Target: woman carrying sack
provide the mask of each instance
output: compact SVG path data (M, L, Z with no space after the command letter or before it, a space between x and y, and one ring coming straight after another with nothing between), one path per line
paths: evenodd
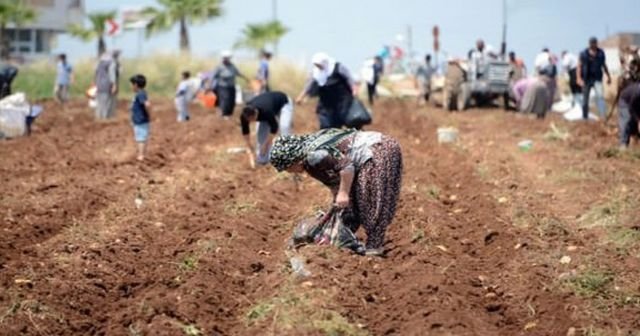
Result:
M355 82L349 70L343 65L325 53L318 53L313 56L312 60L313 68L311 73L311 77L303 90L296 99L296 103L301 104L307 96L317 94L319 99L316 111L319 119L320 129L333 128L340 128L345 126L345 117L352 104L355 95L357 91L355 87Z
M402 155L400 146L395 139L377 132L367 132L352 130L326 129L311 134L282 136L277 138L272 148L270 162L279 171L287 171L293 173L306 172L331 189L335 205L343 210L345 223L353 233L363 224L367 236L366 255L383 256L383 243L386 230L394 217L401 187L402 167Z

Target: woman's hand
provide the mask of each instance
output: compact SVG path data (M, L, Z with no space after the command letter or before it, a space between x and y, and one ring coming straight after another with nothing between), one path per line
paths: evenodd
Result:
M335 205L339 208L347 208L349 205L350 200L349 195L348 193L340 191L341 192L338 192L336 196Z

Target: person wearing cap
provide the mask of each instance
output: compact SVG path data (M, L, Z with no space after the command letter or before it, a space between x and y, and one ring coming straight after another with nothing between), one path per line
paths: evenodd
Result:
M354 80L348 68L325 53L320 52L315 54L312 58L312 62L313 66L310 78L302 91L296 99L296 103L300 104L304 102L307 96L314 94L318 95L319 99L316 111L319 119L320 129L333 128L340 128L345 126L345 116L352 104L354 96L357 92Z
M577 68L577 83L582 89L583 99L582 103L583 113L583 119L588 121L589 113L589 98L591 90L594 90L599 117L604 118L606 113L606 107L604 99L603 74L606 74L607 80L607 84L611 84L611 77L606 62L606 57L604 51L599 47L597 38L593 37L589 41L589 47L584 50L580 55L579 60L579 64Z
M294 110L292 101L285 93L277 91L273 91L260 94L247 102L240 117L241 127L242 133L248 148L252 156L252 163L265 164L269 163L269 154L273 138L276 134L287 135L290 133ZM256 135L256 146L254 148L251 142L250 135L250 122L257 122Z
M330 189L334 205L343 209L343 217L345 224L355 233L361 224L364 228L367 236L366 255L380 256L384 254L383 245L386 231L393 219L400 194L403 164L401 147L394 138L377 132L358 131L353 129L325 129L311 134L280 136L275 141L270 154L270 163L279 171L287 171L291 173L307 173Z
M258 71L256 76L256 80L258 81L260 86L259 91L261 93L268 92L270 91L269 82L270 71L269 70L269 63L272 55L269 51L263 50L261 53L261 59L259 65Z
M236 92L236 77L240 77L248 81L247 77L243 75L231 61L232 53L227 50L222 52L222 64L215 68L212 75L213 89L217 97L217 103L222 113L223 119L228 119L232 115L235 108Z

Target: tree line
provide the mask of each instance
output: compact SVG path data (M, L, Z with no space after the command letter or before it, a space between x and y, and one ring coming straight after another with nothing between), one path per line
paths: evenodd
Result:
M148 7L143 9L142 14L149 19L146 29L146 36L150 37L156 34L168 31L178 24L179 28L178 44L181 52L189 53L191 45L189 34L189 26L201 24L220 17L224 14L223 5L223 0L157 0L159 7ZM235 48L243 48L259 52L268 46L276 48L278 41L290 30L279 21L275 20L259 23L249 23L241 32L241 36L234 45ZM68 30L71 35L88 42L96 39L98 56L106 50L105 36L106 32L105 27L108 21L116 18L116 11L101 11L88 14L89 25L71 25Z

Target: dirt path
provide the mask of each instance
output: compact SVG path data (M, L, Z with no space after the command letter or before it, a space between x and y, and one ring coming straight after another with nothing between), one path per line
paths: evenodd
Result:
M512 146L514 138L539 136L549 126L503 116L496 112L452 116L430 110L416 111L404 102L388 102L378 108L375 129L395 136L402 144L405 160L405 176L400 210L388 234L387 259L364 258L324 247L306 247L300 251L312 276L300 279L291 274L285 247L295 221L328 204L328 192L307 177L297 193L290 177L267 169L247 170L244 157L227 153L226 149L243 144L235 121L226 123L198 109L192 123L176 125L170 102L162 102L155 111L150 160L145 164L135 164L129 126L124 113L114 122L93 123L79 102L63 113L50 104L33 137L0 142L1 163L0 212L3 233L0 245L0 334L59 335L93 334L102 335L368 334L377 335L564 335L573 326L579 331L640 329L635 296L640 290L625 280L637 275L638 248L634 243L625 244L625 256L604 246L596 253L587 248L610 233L601 227L585 229L574 220L593 202L608 203L608 191L638 181L632 157L598 158L596 153L604 153L605 144L593 149L583 143L589 132L585 127L570 130L577 138L568 142L548 143L525 156ZM578 265L595 264L595 259L618 273L614 281L605 285L621 287L632 301L615 305L620 296L600 295L609 310L599 316L591 298L577 295L557 280L562 273L583 273ZM437 125L455 123L463 132L461 146L439 146L434 137ZM316 126L310 107L297 109L296 130L311 130ZM589 175L556 173L557 166L580 162ZM570 267L557 264L567 246L579 246ZM624 223L631 203L626 201L615 217ZM547 220L542 232L539 218L558 218L559 226ZM635 195L632 186L623 195ZM514 131L500 133L504 127ZM137 208L135 198L143 200Z

